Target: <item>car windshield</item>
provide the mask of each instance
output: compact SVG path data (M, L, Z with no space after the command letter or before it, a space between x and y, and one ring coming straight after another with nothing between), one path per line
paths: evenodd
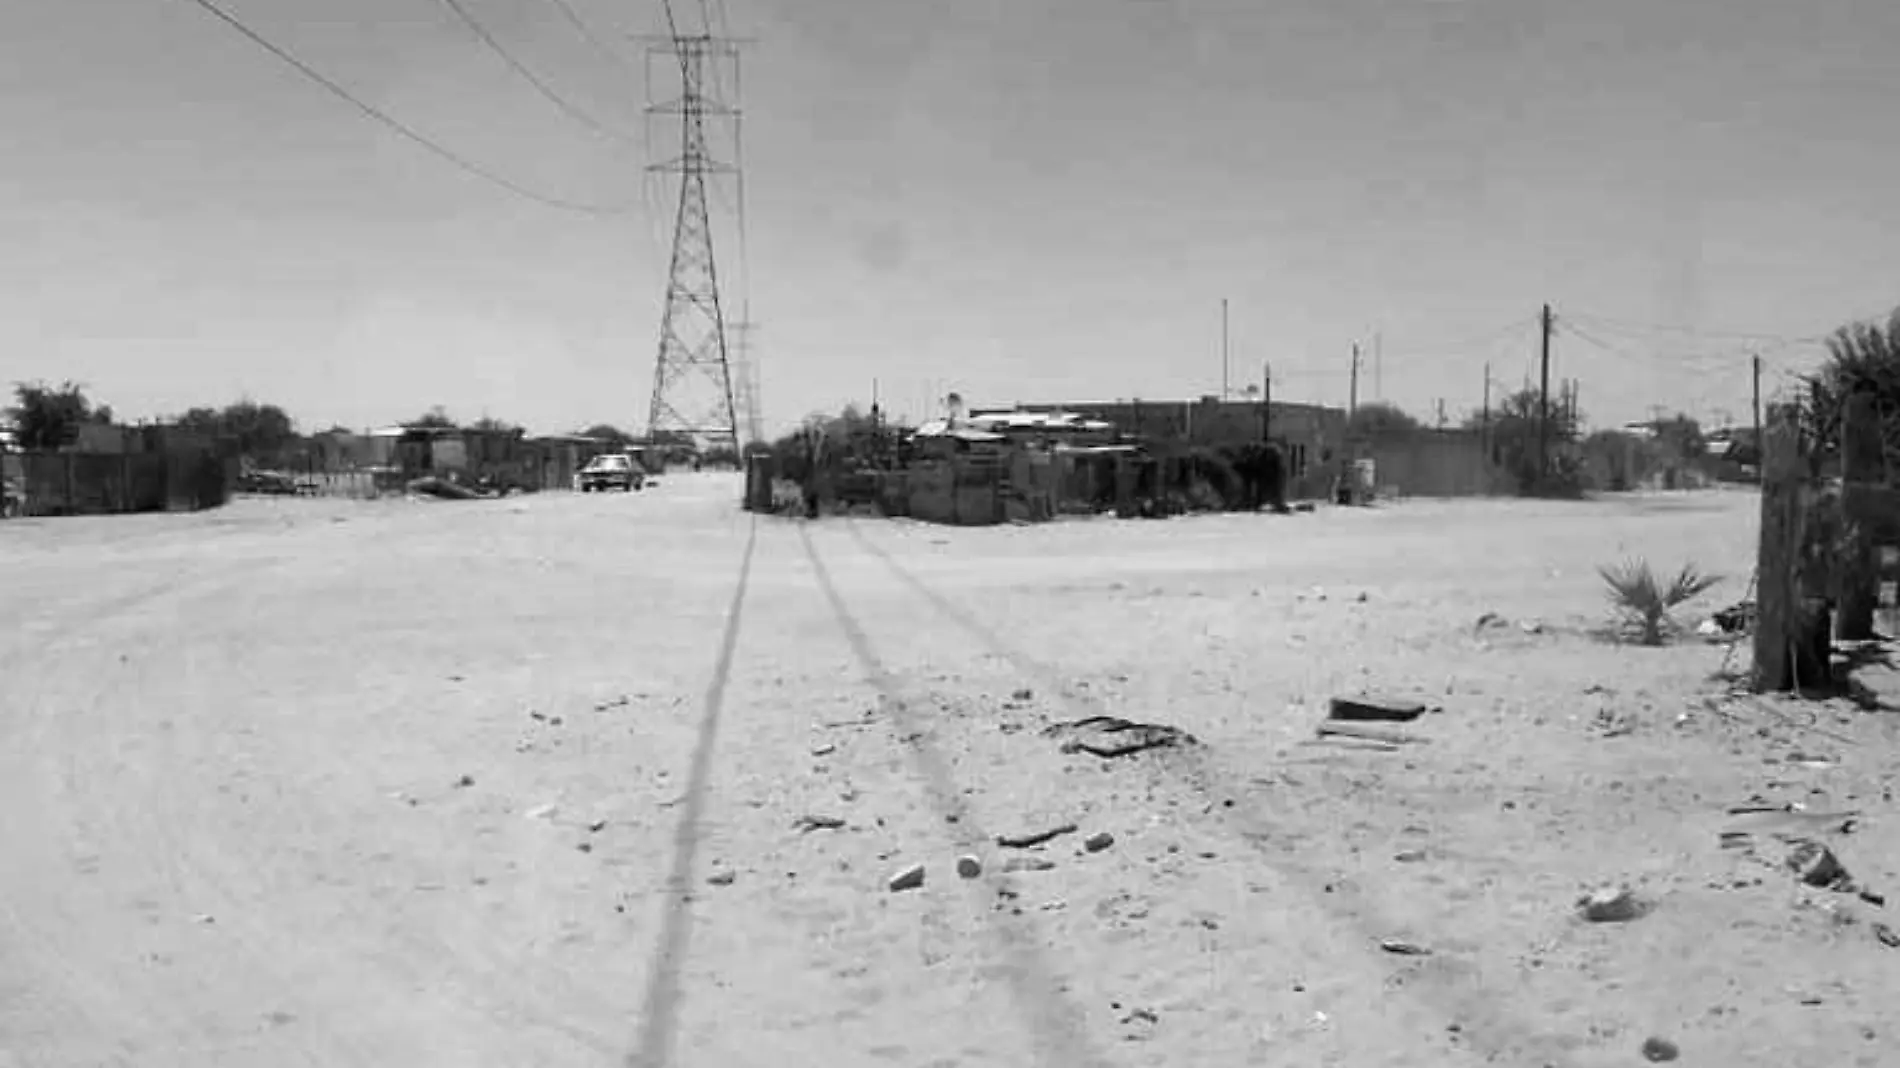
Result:
M598 469L626 469L629 465L629 460L626 456L610 455L597 457L591 465Z

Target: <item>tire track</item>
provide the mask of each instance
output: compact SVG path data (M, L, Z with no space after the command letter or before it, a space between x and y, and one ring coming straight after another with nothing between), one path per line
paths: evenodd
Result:
M1301 861L1297 853L1297 832L1275 822L1241 769L1226 768L1212 748L1168 751L1152 765L1207 802L1209 812L1314 906L1350 928L1364 946L1373 947L1394 927L1368 895ZM1486 1060L1561 1068L1572 1063L1571 1037L1545 1033L1509 1013L1501 996L1486 987L1477 969L1442 955L1424 958L1407 990L1441 1016L1460 1025L1464 1050ZM1084 715L1113 715L1113 710L1100 698L1078 691L1059 669L1018 650L973 613L931 588L863 532L858 521L846 518L847 529L861 548L880 561L903 585L990 652Z
M693 922L690 900L691 879L700 842L699 825L704 813L714 751L758 538L758 523L755 515L750 522L738 576L708 691L687 781L683 811L676 826L673 861L667 881L670 906L663 916L660 942L650 968L636 1045L623 1061L627 1068L667 1068L676 1045L681 969L688 954Z
M931 744L923 723L914 715L900 685L872 646L869 638L844 601L805 524L798 525L799 536L818 585L868 681L893 719L900 745L907 750L921 776L931 803L959 838L958 848L975 850L995 840L972 820L943 753ZM1098 1068L1109 1063L1090 1041L1083 1012L1063 995L1052 967L1037 945L1033 923L983 909L979 912L991 922L998 945L1010 959L1015 1002L1034 1041L1038 1064ZM985 877L997 890L1015 890L1014 880L999 872Z

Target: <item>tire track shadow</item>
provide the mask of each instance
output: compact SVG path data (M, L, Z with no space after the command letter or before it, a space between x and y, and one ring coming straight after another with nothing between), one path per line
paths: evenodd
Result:
M900 685L872 646L869 638L844 601L805 524L797 528L818 585L867 679L891 717L899 739L923 778L929 800L948 825L958 828L971 846L994 841L984 829L973 821L957 789L948 760L930 741L924 725L912 711ZM1083 1013L1063 995L1052 967L1037 946L1032 922L1010 920L1003 915L985 910L998 944L1008 956L1016 1006L1034 1039L1037 1064L1100 1068L1109 1062L1090 1044ZM1014 881L1000 872L985 877L998 888L1014 890Z
M689 949L693 922L690 899L691 880L700 841L699 826L705 809L713 755L757 545L758 525L755 517L749 526L735 589L726 616L726 623L705 700L697 742L690 763L683 810L676 827L672 864L667 881L668 907L663 917L660 943L651 963L636 1046L622 1062L629 1068L665 1068L671 1061L677 1038L681 970Z
M1152 764L1209 803L1207 808L1274 871L1292 884L1311 905L1347 926L1369 948L1394 929L1368 895L1301 861L1295 852L1297 837L1286 827L1275 822L1245 774L1224 767L1210 746L1159 752ZM1556 1068L1570 1063L1574 1038L1542 1032L1508 1013L1499 995L1486 988L1477 969L1442 954L1424 958L1412 976L1421 982L1406 985L1413 995L1444 1017L1460 1025L1464 1050L1488 1060ZM1113 710L1100 698L1079 691L1058 669L1016 649L975 614L928 586L864 533L856 520L846 520L851 536L909 590L991 653L1086 715L1113 715Z

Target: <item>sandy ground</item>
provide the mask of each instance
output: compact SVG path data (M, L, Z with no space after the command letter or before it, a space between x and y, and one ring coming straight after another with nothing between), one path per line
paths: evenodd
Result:
M1900 1065L1900 954L1876 936L1890 908L1797 883L1765 828L1748 848L1722 848L1729 807L1758 798L1861 813L1853 832L1828 839L1864 888L1900 895L1892 763L1900 717L1839 702L1773 705L1723 698L1724 647L1619 648L1589 636L1605 617L1595 566L1634 553L1670 568L1688 559L1732 576L1701 608L1741 597L1752 558L1754 498L1715 492L1583 503L1407 502L1371 510L966 530L869 520L755 520L737 511L734 479L687 475L642 494L457 502L242 501L205 516L14 522L0 527L0 1066L1119 1065L1625 1065L1659 1035L1690 1065ZM1370 688L1416 694L1441 709L1404 728L1428 740L1389 752L1306 746L1329 695ZM1044 727L1098 713L1179 726L1202 744L1110 761L1062 750ZM1585 924L1572 904L1604 881L1632 885L1649 911L1629 923ZM1066 823L1079 829L1032 850L993 841ZM888 877L912 862L927 866L922 889L890 892ZM957 877L961 853L982 858L979 878ZM1041 857L1042 870L1005 870L1008 857Z

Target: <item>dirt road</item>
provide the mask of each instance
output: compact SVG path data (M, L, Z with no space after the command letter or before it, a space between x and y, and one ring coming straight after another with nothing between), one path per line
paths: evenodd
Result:
M447 503L243 502L208 516L9 523L0 533L10 581L0 597L0 1065L840 1065L1627 1064L1657 1034L1695 1065L1900 1064L1900 1038L1877 1015L1900 957L1869 934L1880 908L1816 890L1717 846L1724 805L1758 793L1863 809L1862 828L1837 849L1866 886L1900 888L1883 750L1827 737L1893 741L1893 717L1823 708L1814 724L1707 708L1722 648L1617 649L1584 633L1603 618L1594 565L1637 553L1667 567L1688 558L1734 576L1710 603L1741 595L1753 532L1749 499L1716 494L1584 504L1410 503L1375 511L966 530L866 521L754 522L734 509L734 482L675 477L650 493ZM1412 726L1430 741L1388 753L1304 747L1328 694L1368 687L1416 693L1443 708ZM1101 712L1182 727L1203 744L1119 761L1062 752L1046 726ZM1580 888L1606 880L1635 884L1655 911L1630 924L1582 925L1570 908ZM1002 849L993 840L1073 823L1077 829L1033 850ZM922 889L892 893L886 879L912 862L927 866ZM1799 747L1828 750L1825 767L1785 759ZM984 861L980 878L955 874L961 853Z

